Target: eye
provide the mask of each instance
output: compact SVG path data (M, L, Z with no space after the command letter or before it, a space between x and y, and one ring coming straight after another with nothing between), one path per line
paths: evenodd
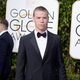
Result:
M40 17L37 17L37 19L40 19Z
M47 19L47 17L43 17L43 19Z

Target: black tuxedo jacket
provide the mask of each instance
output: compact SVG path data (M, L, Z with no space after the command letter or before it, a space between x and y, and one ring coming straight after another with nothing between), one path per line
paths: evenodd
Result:
M11 67L11 58L13 46L13 42L12 38L8 32L3 33L0 37L0 80L6 80L7 76L8 77Z
M30 34L25 36L21 38L20 43L18 57L17 61L16 76L16 80L66 80L66 76L65 69L62 56L60 44L60 40L59 36L56 35L51 33L48 30L48 39L46 48L44 57L42 60L38 46L36 42L36 41L35 37L34 32L30 33ZM42 45L44 45L43 43Z

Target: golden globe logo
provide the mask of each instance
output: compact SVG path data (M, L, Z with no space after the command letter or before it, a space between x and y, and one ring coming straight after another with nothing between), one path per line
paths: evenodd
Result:
M26 32L26 30L30 32L32 32L34 30L34 25L29 25L32 24L34 22L32 21L32 16L30 16L31 13L30 13L30 10L27 11L25 9L22 9L18 12L18 10L17 9L13 9L10 11L10 15L13 19L10 21L10 27L12 31L18 31L19 29L21 29L21 32ZM49 24L53 24L53 20L54 20L54 10L51 15L51 13L49 13L49 17L51 20L49 20L49 22L48 22ZM25 26L24 26L24 19L26 18L26 19L28 19L28 21L27 20ZM18 17L23 18L21 20ZM26 27L26 30L24 30L24 27ZM53 28L48 26L48 28ZM23 14L25 14L23 15ZM31 28L31 27L33 27ZM18 19L17 18L18 18ZM17 26L17 27L16 27ZM33 29L32 29L33 28Z
M76 3L75 1L72 7L72 15L71 28L70 41L70 55L71 57L76 59L80 59L80 1L76 1Z

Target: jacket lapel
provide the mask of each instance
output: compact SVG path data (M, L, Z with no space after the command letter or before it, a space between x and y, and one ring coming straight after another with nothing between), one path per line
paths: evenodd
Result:
M48 52L52 43L52 39L50 34L48 30L48 37L47 44L44 55L43 59L43 63L45 63L46 59L50 56L48 54L50 53Z
M34 30L31 34L31 36L30 40L32 44L35 49L35 51L36 51L38 56L39 56L40 59L42 59L38 46L36 40L34 33Z

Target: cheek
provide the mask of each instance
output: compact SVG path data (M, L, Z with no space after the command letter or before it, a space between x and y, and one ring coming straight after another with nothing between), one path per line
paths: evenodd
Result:
M47 23L48 23L49 20L45 19L44 22Z
M43 22L47 25L48 23L48 21Z
M35 24L36 23L40 22L38 20L34 20Z

